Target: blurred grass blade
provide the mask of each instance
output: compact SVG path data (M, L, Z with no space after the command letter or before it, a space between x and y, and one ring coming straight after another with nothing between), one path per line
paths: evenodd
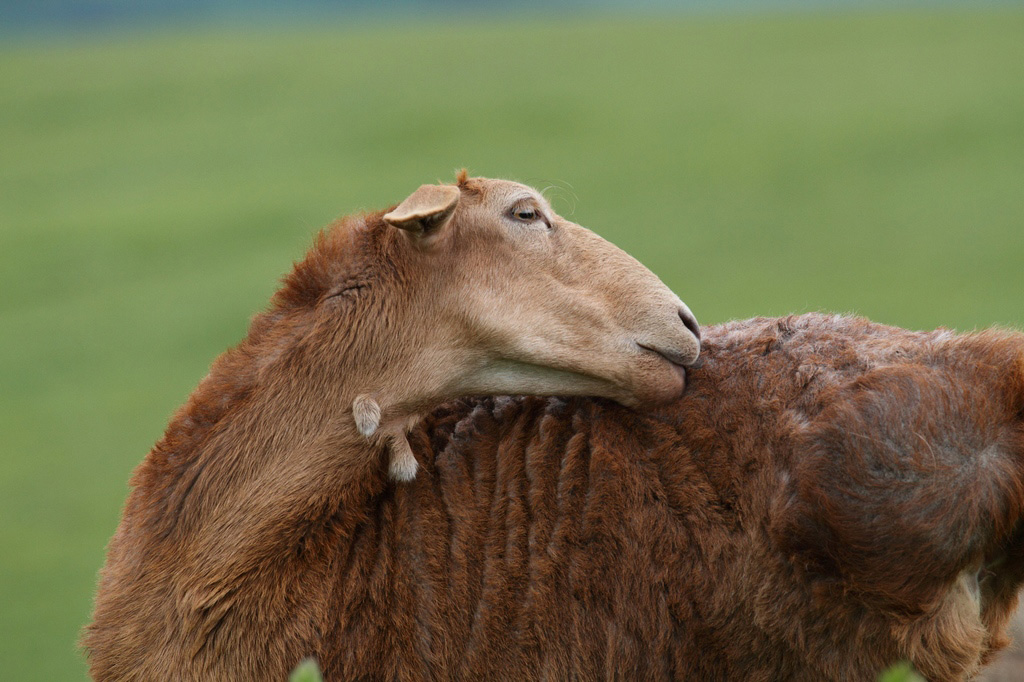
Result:
M310 658L306 658L294 669L289 678L289 682L324 682L318 665L314 659Z
M927 682L914 669L910 663L906 662L902 662L893 666L881 674L878 678L879 682Z

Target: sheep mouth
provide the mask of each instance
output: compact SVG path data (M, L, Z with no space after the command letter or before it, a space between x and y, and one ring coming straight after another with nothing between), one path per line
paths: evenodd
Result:
M661 349L640 343L636 343L638 347L648 352L658 356L672 365L677 368L684 370L688 367L690 367L695 363L678 351Z
M660 405L669 403L679 398L685 390L687 383L687 369L691 356L674 351L662 349L656 346L636 343L639 363L637 369L641 372L633 377L636 383L632 386L634 402L638 405Z

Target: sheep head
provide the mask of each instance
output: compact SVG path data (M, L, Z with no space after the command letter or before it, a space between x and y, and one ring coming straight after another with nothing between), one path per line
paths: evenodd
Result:
M684 368L697 360L700 344L697 324L687 306L644 266L618 248L588 230L557 215L539 192L517 182L462 177L457 185L424 185L382 219L388 224L402 230L417 260L436 264L420 270L425 279L421 286L432 297L430 328L444 350L459 358L449 363L442 391L450 396L473 394L566 394L603 396L631 406L677 398L684 385Z

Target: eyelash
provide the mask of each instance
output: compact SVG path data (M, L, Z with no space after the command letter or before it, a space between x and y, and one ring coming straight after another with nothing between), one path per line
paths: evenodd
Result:
M550 224L547 219L537 210L533 208L514 208L510 210L510 217L518 222L531 223L541 221L550 229ZM529 217L524 217L524 214L529 214Z

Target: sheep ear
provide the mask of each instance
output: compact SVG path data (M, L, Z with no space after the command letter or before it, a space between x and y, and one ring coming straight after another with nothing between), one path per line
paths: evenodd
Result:
M447 224L454 212L460 197L460 190L454 185L423 185L392 210L383 216L383 220L390 225L421 237L437 233Z

